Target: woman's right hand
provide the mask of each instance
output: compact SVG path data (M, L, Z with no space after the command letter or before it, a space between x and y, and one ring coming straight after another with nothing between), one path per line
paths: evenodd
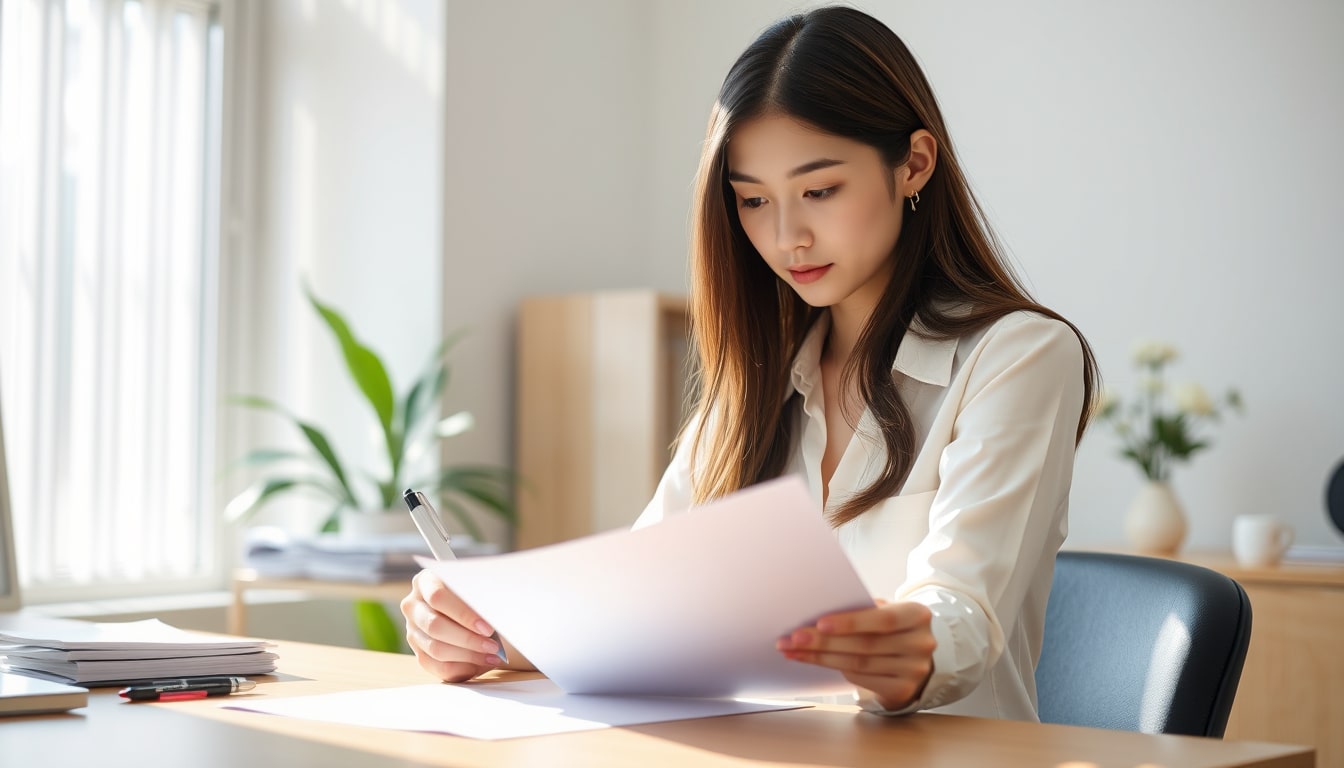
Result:
M421 667L444 682L464 682L500 665L499 644L490 637L495 631L473 611L435 575L423 569L413 579L411 592L399 603L406 622L406 638Z

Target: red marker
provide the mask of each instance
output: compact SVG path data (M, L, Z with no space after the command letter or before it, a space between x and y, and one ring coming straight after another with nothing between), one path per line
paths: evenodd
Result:
M251 690L256 686L256 682L240 677L209 677L156 681L145 685L131 686L121 690L118 695L131 701L172 701L196 699L229 694Z

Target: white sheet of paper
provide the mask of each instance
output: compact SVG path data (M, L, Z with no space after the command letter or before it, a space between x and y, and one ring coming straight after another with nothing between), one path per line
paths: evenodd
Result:
M777 639L827 613L871 607L874 603L800 479L787 477L748 488L642 529L613 531L531 550L443 562L421 560L555 683L567 692L702 697L801 696L853 691L839 672L786 659L774 648Z
M487 683L463 685L432 684L272 699L253 697L222 705L231 708L333 723L400 730L448 733L472 738L492 740L715 716L801 708L811 705L801 702L574 695L565 693L547 679L507 683Z

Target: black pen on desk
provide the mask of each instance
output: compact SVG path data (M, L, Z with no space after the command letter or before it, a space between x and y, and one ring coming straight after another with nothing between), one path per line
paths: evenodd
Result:
M457 560L450 546L450 537L438 514L423 493L408 489L404 492L403 497L417 528L437 560ZM504 663L508 662L504 645L496 631L491 637L499 646L498 656Z
M252 690L257 683L242 677L209 677L200 678L154 681L147 684L129 686L119 691L120 696L131 701L167 701L197 699L212 696L226 695Z

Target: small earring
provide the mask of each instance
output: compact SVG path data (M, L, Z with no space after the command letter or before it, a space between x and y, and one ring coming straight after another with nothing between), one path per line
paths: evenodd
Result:
M908 198L913 213L916 209L916 204L920 199L918 190L913 193Z

